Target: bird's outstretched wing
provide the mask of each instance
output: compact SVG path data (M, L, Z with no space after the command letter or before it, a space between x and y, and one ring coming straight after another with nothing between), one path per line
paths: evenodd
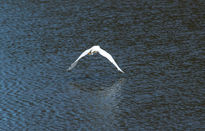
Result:
M89 53L91 49L88 49L84 51L78 58L75 62L71 64L71 66L66 70L68 71L75 67L80 59L85 56Z
M104 50L100 48L98 51L101 55L105 57L113 64L114 64L114 65L120 72L124 73L125 72L121 70L111 55Z

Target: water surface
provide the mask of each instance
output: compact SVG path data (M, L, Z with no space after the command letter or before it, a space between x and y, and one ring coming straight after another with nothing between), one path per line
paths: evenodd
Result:
M204 129L204 98L205 92L204 87L205 61L204 52L205 30L204 7L205 3L202 0L189 2L141 1L131 2L133 1L77 1L55 0L51 2L45 0L33 1L22 0L21 2L2 0L0 4L0 87L0 130L92 130L195 130ZM72 71L66 73L66 70L73 61L85 50L98 43L104 49L110 53L125 73L126 74L119 73L111 63L106 59L99 55L92 56L83 58Z

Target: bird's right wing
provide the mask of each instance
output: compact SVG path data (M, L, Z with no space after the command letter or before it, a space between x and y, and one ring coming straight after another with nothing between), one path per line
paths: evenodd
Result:
M120 72L124 73L124 71L122 71L113 58L109 53L104 50L100 48L100 50L98 51L101 55L105 57L113 64L114 64L114 65Z
M88 49L84 51L78 58L75 62L71 64L71 66L67 69L68 71L75 67L80 59L85 56L89 53L91 49Z

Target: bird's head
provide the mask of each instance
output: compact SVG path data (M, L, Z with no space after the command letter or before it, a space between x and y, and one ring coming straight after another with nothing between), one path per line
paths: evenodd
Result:
M89 55L93 55L91 52L91 51L87 54Z
M88 55L92 55L96 53L100 50L100 46L98 45L94 46L93 46L88 54Z
M88 54L88 55L92 55L98 52L94 50L91 50Z

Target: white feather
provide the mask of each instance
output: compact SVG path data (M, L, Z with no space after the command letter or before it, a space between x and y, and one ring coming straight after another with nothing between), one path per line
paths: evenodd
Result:
M89 49L85 50L78 58L75 62L71 64L71 66L67 69L70 70L75 67L80 59L85 56L89 53L92 55L93 53L97 52L101 55L105 57L113 64L114 64L114 65L120 72L124 73L124 71L122 71L113 58L109 53L104 50L99 47L101 46L96 45L98 46L94 46Z

